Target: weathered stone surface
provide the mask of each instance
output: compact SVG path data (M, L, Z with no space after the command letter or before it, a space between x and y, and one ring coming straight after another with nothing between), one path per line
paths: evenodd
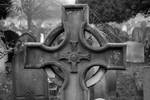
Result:
M0 100L12 100L13 99L12 92L12 80L11 75L7 75L6 73L2 72L0 74Z
M141 94L142 91L138 91L137 89L142 90L140 89L143 85L142 86L143 82L143 74L142 69L143 71L143 66L130 66L133 68L129 68L124 72L125 71L120 71L120 72L116 74L118 75L117 82L117 94L114 94L110 96L109 97L110 100L143 100L143 98ZM12 74L8 75L3 72L4 73L0 73L0 100L12 100L12 86L11 75Z
M128 43L127 41L127 51L126 56L127 62L140 63L144 62L144 45L141 43L129 41Z
M144 100L149 100L150 98L150 67L145 67L143 73L144 71L144 81L143 79L144 89L143 87L144 91Z
M34 69L38 70L42 70L44 69L46 65L53 66L57 67L62 70L62 72L64 75L64 82L60 90L61 90L60 95L61 93L61 100L85 100L94 99L90 97L89 91L89 87L90 87L96 84L101 79L100 74L101 71L105 73L106 71L119 70L125 69L124 66L124 61L126 61L122 58L125 58L124 53L124 49L126 48L126 44L120 43L111 43L105 44L108 42L105 38L104 34L100 33L96 28L91 27L88 23L88 10L88 6L86 5L67 5L63 7L62 8L62 26L60 27L55 28L46 38L45 42L42 44L35 42L30 43L32 42L25 43L24 50L23 48L24 55L18 55L23 53L16 53L16 57L14 69L15 75L17 78L17 66L19 68L21 67L27 69L28 71ZM87 44L84 34L85 30L86 31L92 34L97 40L100 46L101 47L95 48L94 48ZM109 91L114 89L116 85L110 82L113 80L112 74L109 75L106 75L106 83L101 83L106 85L106 88L104 88L104 92L106 91L105 95ZM99 66L99 69L97 73L95 73L89 80L92 82L87 81L91 85L85 84L85 78L86 74L90 68L91 68L95 66ZM31 80L27 82L23 80L21 80L21 76L19 81L15 83L18 84L23 82L25 86L27 85L29 90L31 89L33 92L29 94L34 95L34 99L37 100L37 99L39 95L36 95L37 90L33 88L31 88L31 82L34 83ZM50 46L53 42L63 31L65 35L64 39L61 44L54 47ZM31 75L26 72L25 71L24 75L30 77ZM37 84L39 88L40 87L41 87L45 84ZM18 94L23 91L26 91L22 89L18 91ZM43 95L48 93L41 91ZM42 80L44 78L40 77L38 78ZM47 90L47 87L42 89ZM103 97L107 99L106 95ZM60 74L57 71L56 74ZM47 98L48 98L46 94L45 96ZM32 71L32 73L36 73L34 72ZM39 74L36 75L38 77ZM19 73L21 70L18 71ZM40 80L36 81L39 82ZM20 96L24 96L24 93L23 95ZM18 86L15 87L18 88ZM20 94L18 97L19 98Z
M132 66L132 67L127 69L127 70L123 72L123 71L118 72L117 88L116 93L117 91L117 100L143 100L143 73L142 75L143 66L141 67Z

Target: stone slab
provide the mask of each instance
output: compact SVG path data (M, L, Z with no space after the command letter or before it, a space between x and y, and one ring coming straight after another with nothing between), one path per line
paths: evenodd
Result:
M144 45L141 43L130 41L128 42L127 43L127 47L126 60L127 62L140 63L144 63Z

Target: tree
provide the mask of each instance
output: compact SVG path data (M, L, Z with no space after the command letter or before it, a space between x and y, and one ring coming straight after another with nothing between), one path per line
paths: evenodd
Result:
M9 15L9 11L11 10L9 10L11 7L11 0L0 0L0 19L4 19Z
M53 18L54 18L54 15L56 19L58 15L59 16L58 14L60 14L60 12L53 9L59 9L60 7L60 5L56 5L58 4L54 3L54 0L50 1L52 0L12 0L14 5L13 4L13 8L12 8L15 13L13 14L17 13L19 16L24 18L27 19L28 30L31 30L33 25L33 20L39 20L37 21L41 22L48 19Z
M140 5L141 12L146 13L144 14L150 13L149 11L150 9L150 1L148 0L141 0L141 7Z
M144 8L141 8L142 2L141 4L142 0L78 0L79 3L87 3L89 5L90 11L90 22L92 23L96 23L94 24L99 23L112 22L114 21L120 23L127 20L132 17L134 16Z

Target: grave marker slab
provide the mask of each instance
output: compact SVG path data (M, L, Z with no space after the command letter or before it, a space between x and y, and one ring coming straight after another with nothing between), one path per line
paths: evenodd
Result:
M87 73L89 69L95 66L99 66L102 70L103 68L104 73L110 70L120 70L125 69L125 52L126 44L122 43L107 43L106 37L95 28L91 27L88 22L88 6L86 5L66 5L62 7L62 24L57 27L52 31L51 31L44 42L44 43L31 42L27 42L23 48L24 55L20 56L21 57L17 60L22 59L22 65L20 66L24 66L24 68L29 70L32 69L40 70L40 71L44 69L46 65L54 66L60 68L62 71L64 75L64 82L60 90L60 99L63 100L91 100L90 96L89 87L91 86L87 86L85 80L86 73ZM102 46L94 48L90 46L87 42L85 38L85 34L83 33L86 31L88 32L96 38L98 42ZM48 100L47 90L43 91L40 93L45 94L45 98L37 98L36 92L38 91L33 88L28 89L31 90L26 94L28 95L35 100ZM64 33L64 39L59 45L55 46L51 46L51 45L54 41L61 33ZM91 79L93 78L98 79L91 84L94 85L98 82L99 82L99 75L97 75L97 78L93 77ZM29 87L31 83L27 83ZM46 81L43 81L43 86L45 82ZM45 89L47 88L43 88L41 89ZM21 99L24 100L26 99Z

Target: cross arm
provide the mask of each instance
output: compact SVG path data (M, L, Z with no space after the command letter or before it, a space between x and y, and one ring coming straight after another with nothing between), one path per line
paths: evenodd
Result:
M104 48L96 52L90 52L91 56L91 58L89 62L84 63L84 62L80 64L79 63L80 72L82 73L81 76L82 79L80 80L84 80L85 76L86 76L88 71L92 68L97 66L101 70L99 70L92 76L86 81L86 87L90 87L94 85L100 81L103 77L105 73L106 72L112 70L125 70L125 63L126 65L125 60L126 52L125 48L126 50L126 44L122 44L110 43L111 44L106 44L108 45ZM84 87L85 85L85 83L81 81L82 86Z
M109 43L108 45L107 54L108 56L106 58L108 63L108 67L107 70L125 70L125 68L126 62L125 64L126 60L126 44L124 43Z
M24 60L25 64L25 68L39 68L43 66L44 66L44 64L51 62L56 62L56 58L55 54L56 56L55 52L55 48L48 47L40 43L29 43L31 42L25 44L25 62Z
M80 62L82 63L78 65L83 67L79 67L81 71L83 68L83 72L90 67L99 66L104 66L106 69L106 71L113 70L125 70L126 68L125 69L126 63L126 44L117 44L116 46L116 43L109 43L111 44L107 44L107 46L105 48L95 52L89 52L90 54L90 61L88 62L82 62L84 63Z

